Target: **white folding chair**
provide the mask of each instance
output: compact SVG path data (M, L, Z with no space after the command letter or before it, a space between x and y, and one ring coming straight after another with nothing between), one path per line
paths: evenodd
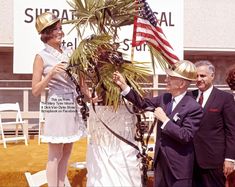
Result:
M36 173L32 174L29 172L25 172L25 174L29 187L39 187L45 184L47 184L46 170L41 170L43 171L40 171ZM70 183L67 176L65 178L65 187L71 187Z
M44 126L45 122L45 113L43 111L44 105L41 101L40 103L40 104L39 108L40 106L39 111L39 125L38 129L39 127L38 134L38 144L42 143L41 142L41 136L43 133Z
M5 104L0 104L0 132L2 137L2 141L5 149L6 147L7 149L6 142L11 141L23 140L25 141L25 145L28 145L27 139L28 137L28 125L24 120L23 122L20 110L19 103L3 103ZM12 128L12 126L15 126L15 135L10 135L6 136L4 133L4 129L10 128L8 127ZM6 116L8 113L9 117L10 115L14 115L15 116L15 120L14 121L10 120L12 121L3 122L2 117L5 113ZM18 128L20 125L23 133L23 135L18 135Z

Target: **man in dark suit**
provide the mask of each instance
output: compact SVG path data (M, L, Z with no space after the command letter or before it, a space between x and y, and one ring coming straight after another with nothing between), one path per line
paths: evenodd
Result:
M173 69L166 70L167 75L166 80L167 88L169 92L159 96L150 99L141 97L127 85L124 78L118 71L113 74L113 80L122 90L122 95L139 108L144 109L148 107L152 107L154 111L155 116L158 120L157 129L157 140L155 145L154 164L154 187L192 187L192 182L194 155L193 139L196 131L199 127L199 125L202 115L202 109L200 106L191 96L187 95L187 89L192 81L196 79L196 69L193 63L183 60L177 63Z
M213 65L208 61L200 61L195 63L197 70L197 80L196 85L199 89L192 92L196 100L201 103L204 110L204 114L200 124L200 127L195 136L194 140L195 152L196 156L195 169L193 181L195 187L224 187L226 177L233 171L235 156L235 104L234 100L233 95L226 92L220 90L213 86L213 82L215 75L215 69ZM201 92L203 96L201 98Z

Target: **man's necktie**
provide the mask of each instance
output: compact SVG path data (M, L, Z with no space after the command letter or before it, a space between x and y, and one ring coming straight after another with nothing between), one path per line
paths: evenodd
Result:
M174 100L174 98L172 98L172 100L167 104L166 109L166 114L167 116L171 114Z
M198 102L202 107L203 99L203 92L201 92Z

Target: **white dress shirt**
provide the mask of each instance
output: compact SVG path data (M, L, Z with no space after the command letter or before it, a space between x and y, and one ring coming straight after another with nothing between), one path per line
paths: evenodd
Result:
M213 87L212 85L210 88L203 92L203 98L202 107L204 108L205 105L212 91ZM198 102L199 102L199 98L202 92L199 90L198 89L199 93L198 91L198 96L196 100Z
M174 98L172 109L172 112L174 110L177 105L182 99L185 95L186 93L186 91L181 94L175 97ZM161 129L165 129L163 128L165 127L167 123L170 119L167 120L162 124Z

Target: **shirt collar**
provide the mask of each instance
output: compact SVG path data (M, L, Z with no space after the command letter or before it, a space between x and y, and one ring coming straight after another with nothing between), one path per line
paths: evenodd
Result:
M213 86L211 86L211 87L207 89L207 90L203 92L203 98L202 107L204 108L205 105L213 89ZM202 92L199 90L198 97L197 96L197 101L199 101L199 98Z
M186 91L181 94L175 97L174 98L176 104L178 104L181 100L186 94Z
M203 92L203 97L204 97L208 98L212 91L213 87L212 85L211 87L207 89L207 90ZM199 90L199 92L198 96L200 96L202 92L202 91Z

